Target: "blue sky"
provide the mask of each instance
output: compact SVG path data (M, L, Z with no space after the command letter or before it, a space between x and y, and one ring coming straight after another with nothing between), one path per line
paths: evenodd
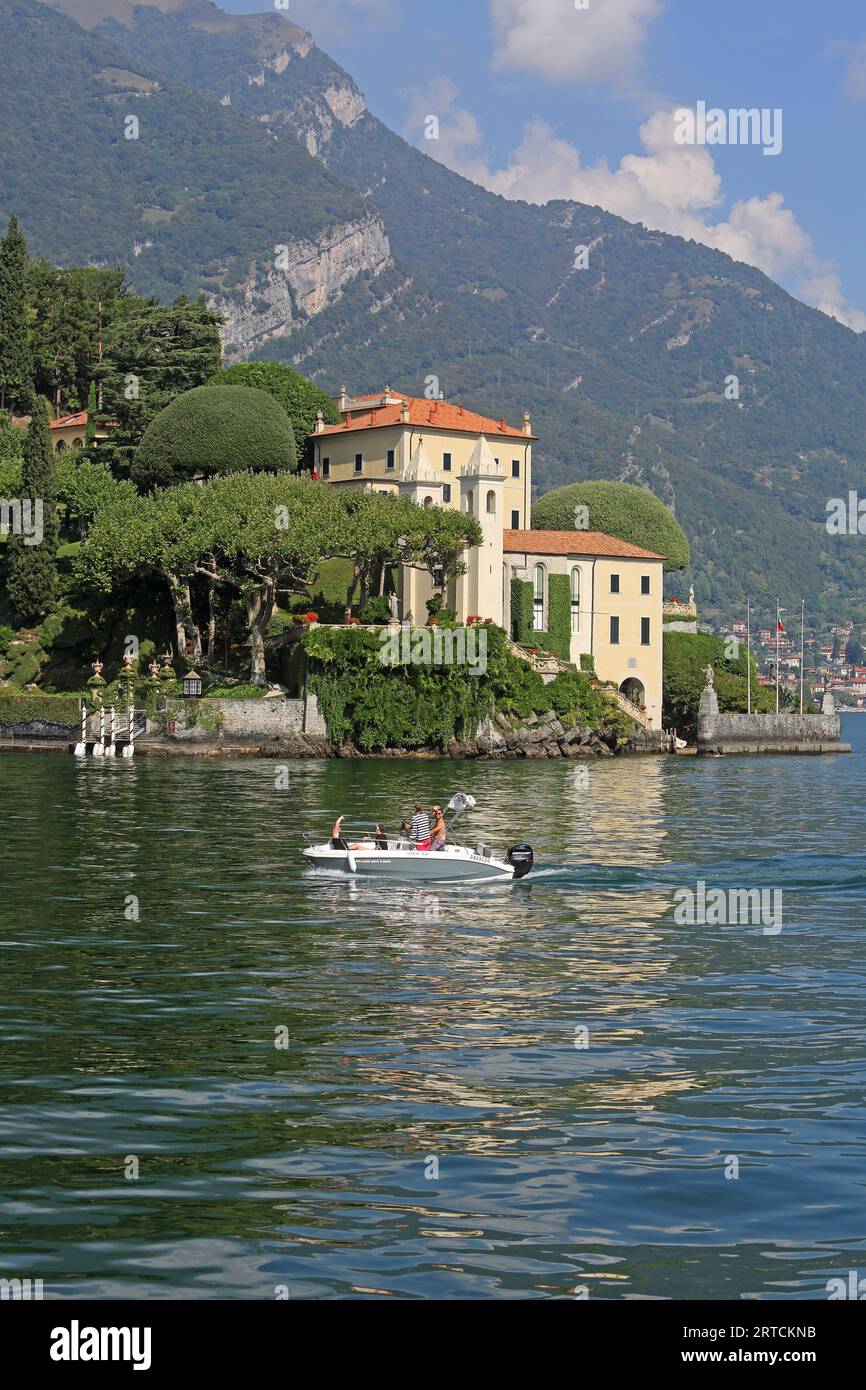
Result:
M311 29L318 44L353 75L373 112L434 156L501 193L541 202L557 196L598 203L630 219L705 241L764 269L799 296L866 330L866 264L862 255L864 196L862 144L866 119L866 6L858 0L588 0L581 11L573 0L290 0L287 17ZM782 153L769 157L754 145L676 146L672 137L675 110L704 101L708 107L782 109ZM222 7L236 13L266 10L266 0L222 0ZM423 119L432 113L440 120L438 141L424 140Z

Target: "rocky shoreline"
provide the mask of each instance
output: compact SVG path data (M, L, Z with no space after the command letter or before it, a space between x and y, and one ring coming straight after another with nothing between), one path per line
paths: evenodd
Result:
M299 732L266 737L259 734L228 736L217 733L192 739L150 732L136 741L134 756L252 757L291 759L333 758L338 759L523 759L612 757L633 754L660 754L676 752L671 737L666 733L635 728L627 743L617 748L614 735L605 735L585 726L565 727L552 712L514 723L501 713L483 722L474 738L463 740L452 739L444 750L433 748L391 748L363 751L350 742L336 747L323 734ZM71 752L76 737L70 731L33 724L0 736L0 751L48 751Z
M617 749L614 735L605 735L587 727L564 727L552 711L540 716L533 716L516 726L503 715L497 714L483 724L474 738L463 740L451 739L444 750L425 748L415 749L389 748L366 752L349 742L337 748L321 736L300 733L269 740L258 749L258 756L291 758L326 757L361 759L403 758L428 759L521 759L611 757L624 754L661 754L675 751L672 739L662 731L645 731L636 727L627 744Z

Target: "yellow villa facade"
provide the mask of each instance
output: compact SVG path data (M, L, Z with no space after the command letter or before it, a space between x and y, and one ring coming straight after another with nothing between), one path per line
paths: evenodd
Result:
M510 633L512 579L532 584L534 630L547 631L550 575L567 575L571 589L571 660L579 665L581 655L591 654L599 680L615 682L625 696L644 709L653 728L661 728L663 557L612 537L588 531L546 532L531 529L532 446L535 439L527 412L519 429L444 401L413 398L387 388L381 393L350 398L344 388L338 400L342 424L326 426L320 416L312 436L314 473L334 485L369 489L408 497L419 505L458 508L472 514L482 527L483 543L467 552L465 574L447 582L444 599L462 621L474 615L490 619ZM426 619L426 603L436 591L432 575L405 566L400 574L398 595L400 618L422 624Z

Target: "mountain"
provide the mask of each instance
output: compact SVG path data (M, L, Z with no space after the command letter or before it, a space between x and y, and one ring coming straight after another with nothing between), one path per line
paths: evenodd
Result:
M824 526L827 500L857 488L866 467L866 355L856 334L792 298L762 273L698 244L632 225L595 207L561 201L541 207L503 199L466 181L402 140L372 115L352 78L281 14L226 16L206 0L168 0L134 5L128 0L56 0L58 25L79 21L81 41L99 47L96 62L138 73L159 85L135 109L173 102L189 124L208 111L198 135L202 159L169 139L154 149L123 186L125 200L97 230L73 214L77 235L40 217L39 181L51 160L32 160L12 188L0 188L0 211L16 211L45 254L99 258L108 233L122 241L134 284L167 295L175 285L204 287L227 320L227 355L288 359L330 389L374 390L387 381L420 394L432 375L447 395L496 416L530 408L536 433L535 476L541 490L577 478L619 477L651 487L674 511L692 539L693 567L670 587L684 590L692 578L704 611L738 615L747 595L770 610L778 594L789 609L805 594L811 610L866 617L866 562L859 539L830 537ZM261 245L288 239L306 246L314 291L299 299L267 264ZM122 149L104 149L87 191L92 207L103 207L105 178L124 168ZM41 111L45 61L41 49L25 88L28 104ZM91 71L79 119L92 116L105 80ZM353 261L327 242L349 227L363 254ZM130 261L129 241L141 238L143 216L151 245ZM739 381L739 399L726 399L725 382ZM69 89L68 41L55 39L62 51ZM589 248L587 269L575 264L580 246ZM11 7L48 15L38 4Z
M70 19L30 0L13 0L0 11L0 36L6 73L19 72L23 79L0 86L0 130L4 134L0 211L4 216L19 208L32 253L62 264L82 262L125 267L136 290L164 298L206 290L218 300L252 280L273 277L281 298L279 327L314 310L360 267L374 270L392 263L386 234L375 207L327 170L286 133L277 134L190 88L145 68ZM274 271L277 245L284 247L285 270ZM304 32L288 26L291 40Z

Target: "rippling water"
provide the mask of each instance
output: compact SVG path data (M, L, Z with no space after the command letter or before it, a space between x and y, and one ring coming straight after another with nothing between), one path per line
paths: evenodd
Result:
M847 718L853 756L821 759L644 759L571 763L314 762L290 764L290 789L275 790L276 763L145 759L113 765L56 755L0 757L3 850L0 1017L0 1275L43 1277L47 1295L154 1297L409 1297L649 1297L796 1298L824 1296L827 1278L866 1268L864 990L866 718ZM413 801L445 798L459 786L479 798L469 833L498 847L529 838L538 870L524 883L429 890L345 882L301 868L301 831L327 832L336 813L395 826ZM709 886L782 889L784 929L676 925L673 892L703 879Z

